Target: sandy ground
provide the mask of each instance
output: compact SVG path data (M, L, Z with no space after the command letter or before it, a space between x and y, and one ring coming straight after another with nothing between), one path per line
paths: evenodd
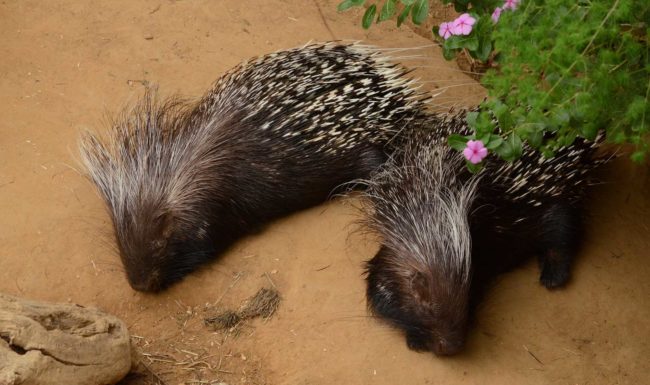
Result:
M145 295L129 289L112 246L109 218L91 184L78 173L76 142L81 128L103 128L104 116L142 95L143 84L158 83L165 94L200 95L219 74L248 57L303 44L310 40L357 39L386 48L427 45L428 41L405 27L398 31L387 25L365 32L358 27L359 11L337 15L334 1L277 0L273 1L222 0L218 1L4 1L0 2L0 268L0 291L14 295L100 307L126 320L132 332L134 345L145 363L167 384L229 383L282 384L650 384L650 295L648 169L619 160L603 171L603 180L610 182L596 188L585 245L574 271L574 281L564 290L550 293L537 284L537 269L533 262L502 278L486 299L465 353L447 360L408 351L402 336L370 318L365 309L362 262L373 256L377 244L354 232L355 211L349 201L335 201L276 222L260 235L242 240L222 258L160 295ZM210 331L201 322L214 305L234 307L272 281L284 298L276 315L267 321L254 320L236 334ZM423 66L418 74L433 88L454 85L436 100L441 105L476 103L483 93L478 86L443 59L436 48L429 48L424 62L405 64Z

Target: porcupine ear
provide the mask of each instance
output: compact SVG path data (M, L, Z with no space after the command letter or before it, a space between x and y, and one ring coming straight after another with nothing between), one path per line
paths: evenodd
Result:
M417 270L411 277L410 282L411 287L411 291L414 297L420 301L428 303L431 297L431 290L429 282L425 274Z
M160 218L161 233L165 239L169 239L173 233L174 221L174 216L173 212L164 212Z

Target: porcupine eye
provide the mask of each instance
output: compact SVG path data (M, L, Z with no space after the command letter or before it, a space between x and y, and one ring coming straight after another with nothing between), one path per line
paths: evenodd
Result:
M154 255L154 270L151 272L158 277L157 282L158 288L155 290L162 290L179 281L188 274L194 271L215 255L215 250L212 235L207 221L202 221L202 225L198 225L191 223L182 223L178 221L172 224L171 220L167 223L168 227L163 233L163 248Z
M154 251L155 253L155 251L163 249L166 243L163 239L159 239L152 242L152 246Z

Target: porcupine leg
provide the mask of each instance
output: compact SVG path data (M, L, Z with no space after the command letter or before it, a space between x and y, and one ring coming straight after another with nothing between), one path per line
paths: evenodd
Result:
M580 210L577 208L565 203L561 203L552 206L546 211L542 218L541 250L539 256L539 262L541 271L540 282L549 289L557 288L566 284L570 277L570 269L571 265L580 243L581 231L581 223Z

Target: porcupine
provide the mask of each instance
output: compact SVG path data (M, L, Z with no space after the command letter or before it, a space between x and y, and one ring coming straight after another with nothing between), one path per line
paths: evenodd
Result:
M452 133L468 134L463 112L423 123L430 126L429 130L412 130L411 137L402 149L365 183L369 186L361 195L364 199L365 225L381 238L380 251L366 264L367 294L368 306L374 314L406 333L407 347L419 351L431 351L438 355L450 355L459 352L464 345L469 321L487 285L496 275L514 267L528 256L538 255L541 269L540 282L549 289L564 285L569 278L569 268L580 244L582 203L591 170L608 159L593 156L600 140L589 142L579 138L569 147L558 151L554 158L546 158L525 145L522 158L512 164L490 155L483 169L476 175L466 169L463 156L447 146L446 137Z
M425 113L427 95L417 90L416 82L406 76L409 71L391 62L388 53L369 46L329 42L282 51L246 61L222 76L197 103L174 100L159 101L154 92L148 92L134 108L126 110L106 135L88 133L81 139L82 158L109 210L119 251L130 285L139 291L160 291L223 251L241 236L258 230L272 219L321 203L338 186L353 179L365 177L387 159L385 147L395 133L395 128Z

